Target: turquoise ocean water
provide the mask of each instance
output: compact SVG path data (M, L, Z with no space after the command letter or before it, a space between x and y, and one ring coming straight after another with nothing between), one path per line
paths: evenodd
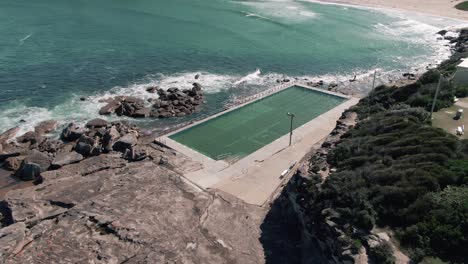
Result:
M273 86L278 78L304 78L339 82L348 79L356 73L360 79L369 80L368 73L377 68L382 81L407 71L423 70L427 64L436 62L448 56L447 43L437 39L435 32L453 22L447 20L421 17L417 19L395 12L385 15L382 11L341 6L325 5L304 1L280 0L270 1L182 0L1 0L0 8L0 132L19 124L25 131L41 120L56 119L64 123L70 121L80 122L97 116L98 100L116 94L136 95L148 98L145 87L155 84L163 88L177 87L188 88L194 80L193 76L198 73L207 93L207 103L199 115L205 115L219 110L234 97L258 92ZM188 118L165 121L151 120L139 121L142 125L153 126L180 122ZM364 83L354 87L365 92L369 87ZM82 102L78 99L86 95L89 100Z

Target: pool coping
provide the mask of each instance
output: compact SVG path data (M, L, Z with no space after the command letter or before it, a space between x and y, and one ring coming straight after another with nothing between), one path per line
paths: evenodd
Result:
M255 95L243 99L244 102L231 108L225 110L200 120L196 121L171 132L156 138L157 141L176 149L187 156L195 158L196 161L204 162L208 161L213 163L217 163L227 165L233 165L223 160L216 160L200 152L170 138L173 135L223 115L236 110L245 106L256 102L264 98L268 97L285 90L296 86L331 95L342 98L346 100L329 110L330 111L344 103L353 97L339 93L325 90L310 86L301 82L289 82L284 84L277 86ZM284 135L280 137L249 154L234 162L236 163L280 139ZM294 129L296 130L315 119L315 118Z

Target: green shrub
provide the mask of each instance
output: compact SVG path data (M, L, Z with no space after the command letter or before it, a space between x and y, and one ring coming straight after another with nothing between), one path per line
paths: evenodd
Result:
M422 84L436 83L439 81L440 73L439 71L435 69L431 69L422 75L419 80Z
M464 1L466 2L462 2L456 5L455 8L460 10L467 11L468 11L468 1Z
M422 264L450 264L447 262L445 262L438 258L430 257L426 257L419 263Z
M364 239L365 234L375 226L385 226L394 230L401 243L415 261L420 261L426 256L433 256L456 261L463 258L468 258L468 239L468 197L465 192L468 181L468 140L460 140L441 129L432 127L429 112L438 82L439 74L436 69L423 75L418 83L400 88L385 86L379 86L368 96L364 98L352 109L358 113L359 122L342 137L336 148L330 151L326 160L338 170L321 185L321 190L312 195L315 199L304 211L306 219L310 219L311 225L318 219L323 219L322 210L329 208L335 209L340 214L332 221L349 229L354 227L358 230L346 234L353 239ZM443 81L436 105L436 110L453 104L453 95L462 91ZM392 263L391 256L383 249L377 249L373 256L375 263ZM444 71L452 66L453 62L444 62Z
M369 252L369 256L375 263L388 264L394 264L396 260L393 254L393 251L390 245L386 242L384 242L373 248L370 248Z
M461 86L456 86L455 91L455 96L460 98L467 97L468 95L468 86L464 86L460 85Z
M356 226L364 230L368 231L372 230L373 227L375 223L375 219L365 210L361 210L363 211L359 211L356 216L356 223L355 221Z
M360 249L361 249L362 245L362 242L358 239L354 239L353 241L352 239L351 245L351 249L353 253L354 254L358 254Z

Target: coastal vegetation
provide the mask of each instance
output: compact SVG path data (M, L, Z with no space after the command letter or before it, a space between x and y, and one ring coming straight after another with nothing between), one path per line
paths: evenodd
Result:
M465 2L462 2L456 5L455 8L459 9L460 10L468 11L468 1L463 1Z
M391 248L386 242L371 246L369 242L372 232L376 228L383 228L392 230L403 249L415 262L430 263L465 263L468 259L468 166L468 140L460 140L455 136L431 125L430 112L434 95L440 78L440 91L435 106L435 111L452 105L454 96L462 97L468 95L468 87L455 85L448 80L454 72L457 59L444 62L441 66L422 75L416 82L401 87L379 86L350 111L357 112L359 122L341 137L338 143L327 155L327 162L334 172L321 184L322 178L316 174L307 184L302 205L305 209L306 225L314 225L319 218L324 222L331 220L342 228L345 238L341 237L352 245L352 250L357 253L361 245L366 246L370 258L376 263L396 263Z

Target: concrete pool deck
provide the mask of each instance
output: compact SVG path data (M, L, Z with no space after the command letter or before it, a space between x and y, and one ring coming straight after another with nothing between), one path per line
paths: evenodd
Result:
M251 204L262 206L282 183L285 177L280 177L283 171L302 159L311 149L313 145L325 138L335 128L336 122L344 111L357 103L359 99L306 86L302 84L292 83L284 87L272 89L273 93L267 93L259 99L295 85L349 99L334 108L322 114L294 130L292 145L289 147L289 134L285 135L247 156L235 162L227 162L222 160L216 161L169 138L169 136L216 117L255 101L251 101L190 125L158 138L157 140L178 151L203 165L202 169L184 174L188 180L205 189L218 189L231 194Z

